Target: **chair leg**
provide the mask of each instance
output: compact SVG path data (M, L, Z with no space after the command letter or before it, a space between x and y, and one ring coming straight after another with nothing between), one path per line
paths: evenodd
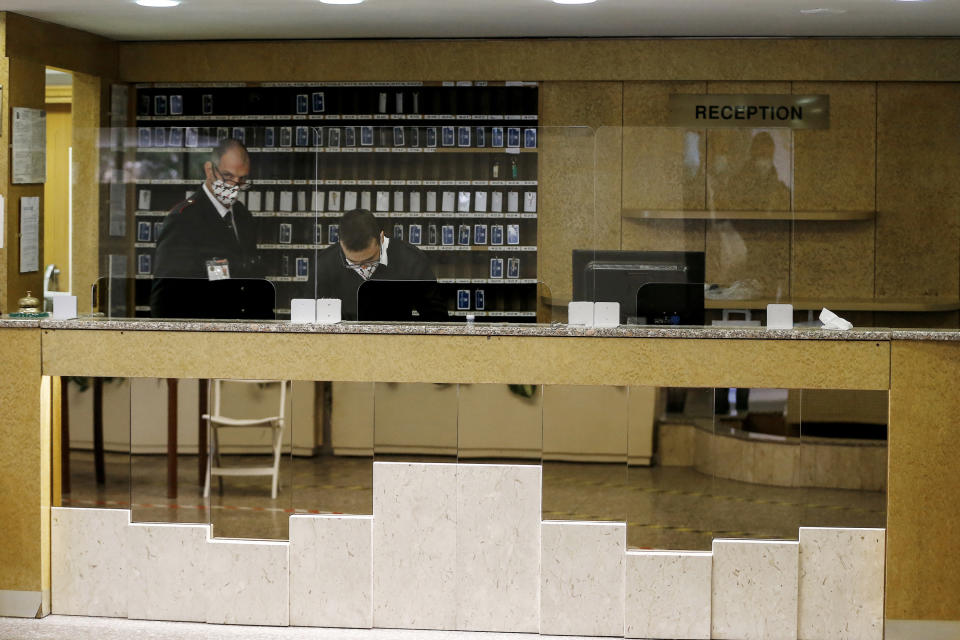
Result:
M279 486L279 466L282 443L282 428L275 428L274 443L273 447L274 451L274 459L272 479L272 499L276 500Z
M211 468L213 456L208 453L206 457L207 462L206 467L205 481L203 495L204 498L208 498L210 493L211 473ZM211 433L211 439L210 444L213 449L216 445L215 434ZM215 432L215 428L209 425L210 432Z

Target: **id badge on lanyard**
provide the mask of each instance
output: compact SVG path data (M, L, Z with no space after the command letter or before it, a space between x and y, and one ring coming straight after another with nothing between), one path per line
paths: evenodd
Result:
M229 263L227 259L215 259L205 261L206 265L208 281L213 281L230 279Z

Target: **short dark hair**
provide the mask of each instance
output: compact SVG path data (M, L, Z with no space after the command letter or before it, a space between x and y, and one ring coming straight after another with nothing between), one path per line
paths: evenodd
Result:
M233 138L224 138L213 150L211 154L211 160L215 165L219 165L221 158L230 151L235 150L239 150L242 157L249 161L249 153L244 143L237 139Z
M369 247L372 239L378 240L381 231L381 227L375 216L367 209L354 209L344 213L341 219L339 233L340 240L348 251L360 251Z

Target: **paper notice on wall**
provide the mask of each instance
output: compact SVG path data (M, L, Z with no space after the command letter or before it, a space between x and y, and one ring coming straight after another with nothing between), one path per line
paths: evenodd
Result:
M19 184L45 183L45 157L46 153L45 120L45 111L36 109L14 107L13 111L12 140L12 183Z
M4 249L5 227L4 221L5 219L4 212L5 214L5 202L4 198L2 194L0 194L0 249Z
M40 197L20 197L20 266L19 270L21 273L39 271L39 230L40 208Z

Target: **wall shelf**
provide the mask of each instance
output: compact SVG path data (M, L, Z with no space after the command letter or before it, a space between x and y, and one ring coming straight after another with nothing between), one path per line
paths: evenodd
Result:
M755 220L774 221L778 220L791 221L858 221L875 219L876 211L742 211L720 210L649 210L625 209L621 211L621 218L633 220Z
M705 299L704 303L705 309L739 309L762 310L769 304L780 302L789 303L797 310L818 310L825 307L837 311L917 312L946 312L960 310L960 300L945 300L897 299L885 300L863 299L829 299L795 298L786 300L762 299L738 300L716 299Z
M795 298L791 300L758 299L741 300L719 299L704 299L704 308L708 310L736 309L765 310L768 303L791 303L796 310L806 311L826 308L837 311L911 312L947 312L960 310L960 300L939 300L933 301L913 300L825 299ZM557 298L541 294L540 298L543 304L554 307L565 307L571 300L567 298Z

